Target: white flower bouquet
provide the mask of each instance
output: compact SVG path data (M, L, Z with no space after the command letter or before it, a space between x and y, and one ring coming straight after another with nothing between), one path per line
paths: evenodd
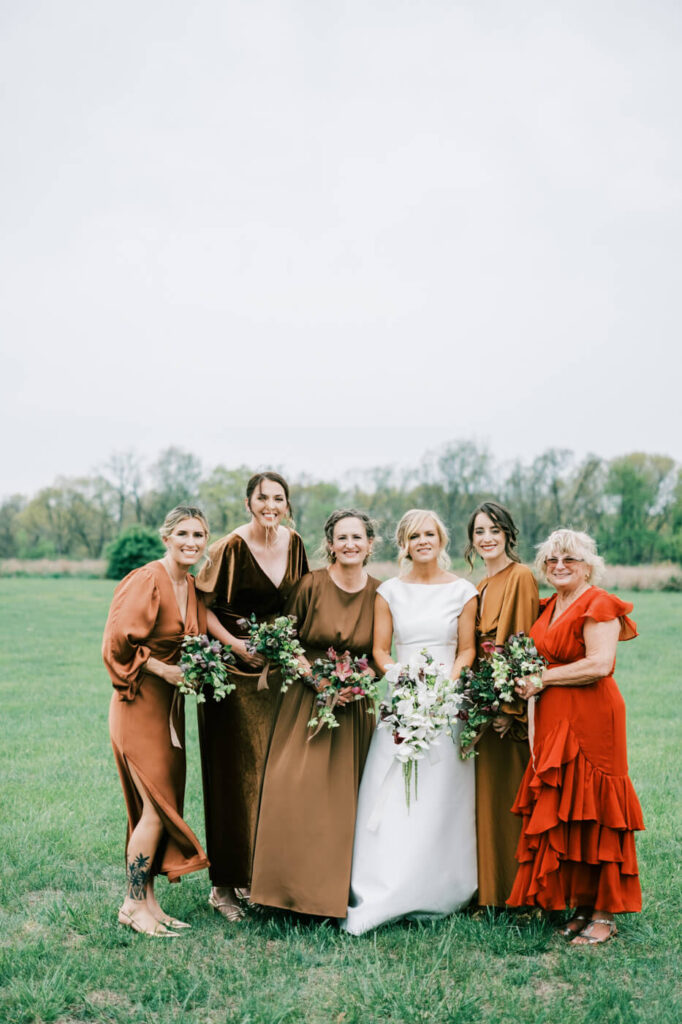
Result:
M395 759L402 765L407 806L410 807L412 777L414 777L414 798L418 799L418 764L432 747L438 744L443 734L451 738L461 699L457 692L456 682L451 679L444 666L437 663L424 649L421 653L413 655L406 664L396 663L390 666L384 677L392 687L380 705L380 726L392 729L395 747Z

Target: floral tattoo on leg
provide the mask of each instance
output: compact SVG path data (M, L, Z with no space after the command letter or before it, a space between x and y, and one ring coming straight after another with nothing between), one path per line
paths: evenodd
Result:
M142 900L146 899L147 891L147 885L150 873L150 858L140 854L136 858L129 862L127 866L128 872L128 884L129 896L135 900Z

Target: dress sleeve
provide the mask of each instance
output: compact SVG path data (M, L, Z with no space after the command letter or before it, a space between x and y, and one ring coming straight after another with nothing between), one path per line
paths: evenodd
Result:
M210 608L219 598L222 603L231 604L232 589L234 585L237 556L237 544L234 535L229 535L212 544L208 553L209 559L199 572L196 578L196 588L203 594L206 605Z
M153 631L158 614L160 603L159 589L152 573L144 567L134 571L120 583L116 589L105 628L102 651L103 659L108 670L114 687L119 691L123 700L132 701L139 690L141 673L150 656L150 650L145 642Z
M623 601L615 595L609 593L599 588L594 588L587 603L578 618L581 628L584 624L584 620L589 619L599 622L611 621L618 618L621 625L619 640L626 641L638 636L636 625L627 615L634 609L632 603Z
M531 627L537 618L539 609L539 599L538 586L532 573L528 570L517 572L512 578L505 590L497 626L496 637L496 644L501 647L511 635L521 632L529 634Z

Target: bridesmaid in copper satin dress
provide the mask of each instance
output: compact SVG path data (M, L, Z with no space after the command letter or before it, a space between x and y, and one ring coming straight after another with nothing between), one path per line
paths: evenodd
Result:
M184 635L206 633L206 613L188 569L200 559L208 540L208 524L199 509L181 505L168 514L160 532L167 549L163 558L132 571L116 587L103 637L103 657L114 687L109 716L110 734L128 813L126 852L128 891L119 913L119 922L153 937L177 938L177 928L189 927L164 913L154 894L154 876L161 872L176 882L181 875L208 867L208 860L194 833L182 819L185 782L185 760L184 741L184 698L176 688L183 676L178 664Z
M513 704L505 706L477 743L476 770L476 827L477 833L478 903L482 906L504 907L511 890L517 867L515 853L521 829L521 821L510 811L529 759L526 705L518 697ZM528 634L538 614L539 598L537 583L531 570L521 563L516 552L517 529L508 510L497 502L487 500L474 510L468 524L469 543L465 555L473 567L473 552L483 559L487 573L478 585L480 597L476 626L477 654L479 660L486 656L482 645L487 641L501 647L513 633L523 632Z
M316 689L296 680L284 694L277 716L266 766L255 847L252 898L257 903L323 917L344 918L348 902L358 790L375 722L365 699L348 703L348 693L339 700L345 705L337 713L338 728L324 728L314 736L308 726L316 703ZM368 515L348 508L334 512L324 525L329 566L306 574L293 589L286 610L297 617L300 638L309 663L324 656L331 645L339 655L348 650L353 657L371 656L375 597L379 582L365 570L375 533Z
M536 647L549 662L540 680L532 676L518 680L517 691L523 699L538 694L533 752L513 809L524 821L517 854L519 868L508 904L538 906L550 911L574 907L575 913L562 932L574 945L601 944L617 933L613 914L642 910L634 832L644 828L640 805L628 774L624 701L613 677L617 642L637 636L635 624L627 617L633 607L591 583L604 565L590 536L569 530L556 530L540 548L536 563L557 593L541 603L541 614L531 631Z
M255 828L266 753L281 686L279 671L271 669L266 680L260 680L263 659L246 651L244 628L238 622L254 613L259 621L271 620L283 613L285 603L296 582L309 569L301 536L281 522L290 512L288 483L277 473L267 472L254 475L247 484L246 505L251 520L211 546L207 563L197 577L197 588L207 596L209 633L230 646L238 661L229 673L237 688L225 700L198 705L207 842L212 886L209 903L228 920L237 921L244 915L239 900L249 897Z

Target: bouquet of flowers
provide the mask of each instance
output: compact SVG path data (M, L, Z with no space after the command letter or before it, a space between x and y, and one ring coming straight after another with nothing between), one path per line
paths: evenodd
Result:
M443 665L436 664L432 656L424 650L410 658L407 664L395 663L387 670L385 678L393 686L380 705L380 725L392 729L396 746L395 757L402 766L405 785L406 802L409 810L412 778L414 775L414 797L418 798L418 763L432 746L437 745L442 734L451 736L459 704L455 681L450 678Z
M271 622L258 623L253 612L249 619L239 619L239 625L249 630L246 645L249 652L262 654L266 661L259 679L258 689L267 688L267 676L269 665L276 665L281 669L282 679L281 691L285 692L290 684L304 675L304 670L299 659L305 653L298 639L294 624L296 620L295 616L279 616Z
M511 635L501 649L489 641L482 645L487 657L475 671L470 668L463 669L457 682L457 691L461 699L457 717L465 723L460 735L460 756L463 760L476 755L475 745L487 725L515 699L515 682L518 677L541 674L546 662L538 653L531 638L522 632Z
M211 640L206 634L185 636L183 640L179 665L183 672L183 679L178 688L182 694L195 694L198 704L207 701L203 691L206 686L212 687L214 700L219 701L235 689L235 684L228 677L227 666L234 665L235 659L229 647L224 646L217 640Z
M351 686L353 702L368 697L367 712L374 714L374 702L378 696L378 689L376 681L370 673L369 663L365 656L353 658L347 650L342 655L338 655L334 648L329 647L326 658L316 659L312 666L312 680L318 691L313 716L307 726L316 731L309 736L311 740L326 725L329 730L338 727L339 723L336 717L338 702L340 691Z

